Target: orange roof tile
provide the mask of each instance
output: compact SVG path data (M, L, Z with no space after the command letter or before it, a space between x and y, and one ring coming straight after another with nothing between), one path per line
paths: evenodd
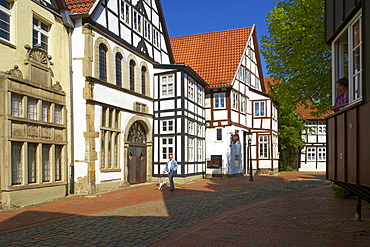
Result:
M231 85L239 63L248 40L251 33L252 27L242 28L194 35L172 38L170 40L172 49L176 63L183 63L189 66L199 74L211 87L226 86Z
M66 2L71 13L76 13L74 14L83 13L88 13L93 6L95 4L96 0L66 0Z

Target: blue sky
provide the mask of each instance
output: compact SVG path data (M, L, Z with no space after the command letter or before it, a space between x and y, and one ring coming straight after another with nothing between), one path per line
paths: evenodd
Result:
M251 26L255 23L257 30L257 34L259 38L259 45L261 46L260 38L262 34L267 34L266 17L268 13L275 5L274 0L161 0L162 5L170 38L195 34L205 33ZM264 77L268 77L264 61L262 62ZM262 54L261 57L263 61Z

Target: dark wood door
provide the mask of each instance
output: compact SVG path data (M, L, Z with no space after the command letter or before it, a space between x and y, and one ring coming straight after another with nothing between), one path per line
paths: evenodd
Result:
M128 182L131 184L143 183L146 182L146 147L130 145L128 149Z

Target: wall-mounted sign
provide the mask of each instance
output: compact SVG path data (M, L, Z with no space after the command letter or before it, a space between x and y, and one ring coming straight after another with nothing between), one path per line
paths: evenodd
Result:
M234 142L238 142L239 140L239 135L238 134L234 134L232 137L232 141Z

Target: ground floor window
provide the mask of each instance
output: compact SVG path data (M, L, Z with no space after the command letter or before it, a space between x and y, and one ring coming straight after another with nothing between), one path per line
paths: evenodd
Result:
M259 136L259 158L262 159L267 159L268 157L268 153L269 137L267 136Z
M326 147L308 147L306 153L306 157L307 161L326 161Z
M65 164L64 153L65 145L60 145L26 142L11 142L11 177L12 185L25 185L29 184L53 182L63 180L63 172ZM40 170L40 179L38 174Z
M120 132L108 130L101 130L101 168L104 169L118 169L119 167L119 148Z
M167 160L168 156L168 155L173 154L174 145L173 138L174 137L166 137L164 138L160 138L162 139L161 144L162 156L162 160Z

